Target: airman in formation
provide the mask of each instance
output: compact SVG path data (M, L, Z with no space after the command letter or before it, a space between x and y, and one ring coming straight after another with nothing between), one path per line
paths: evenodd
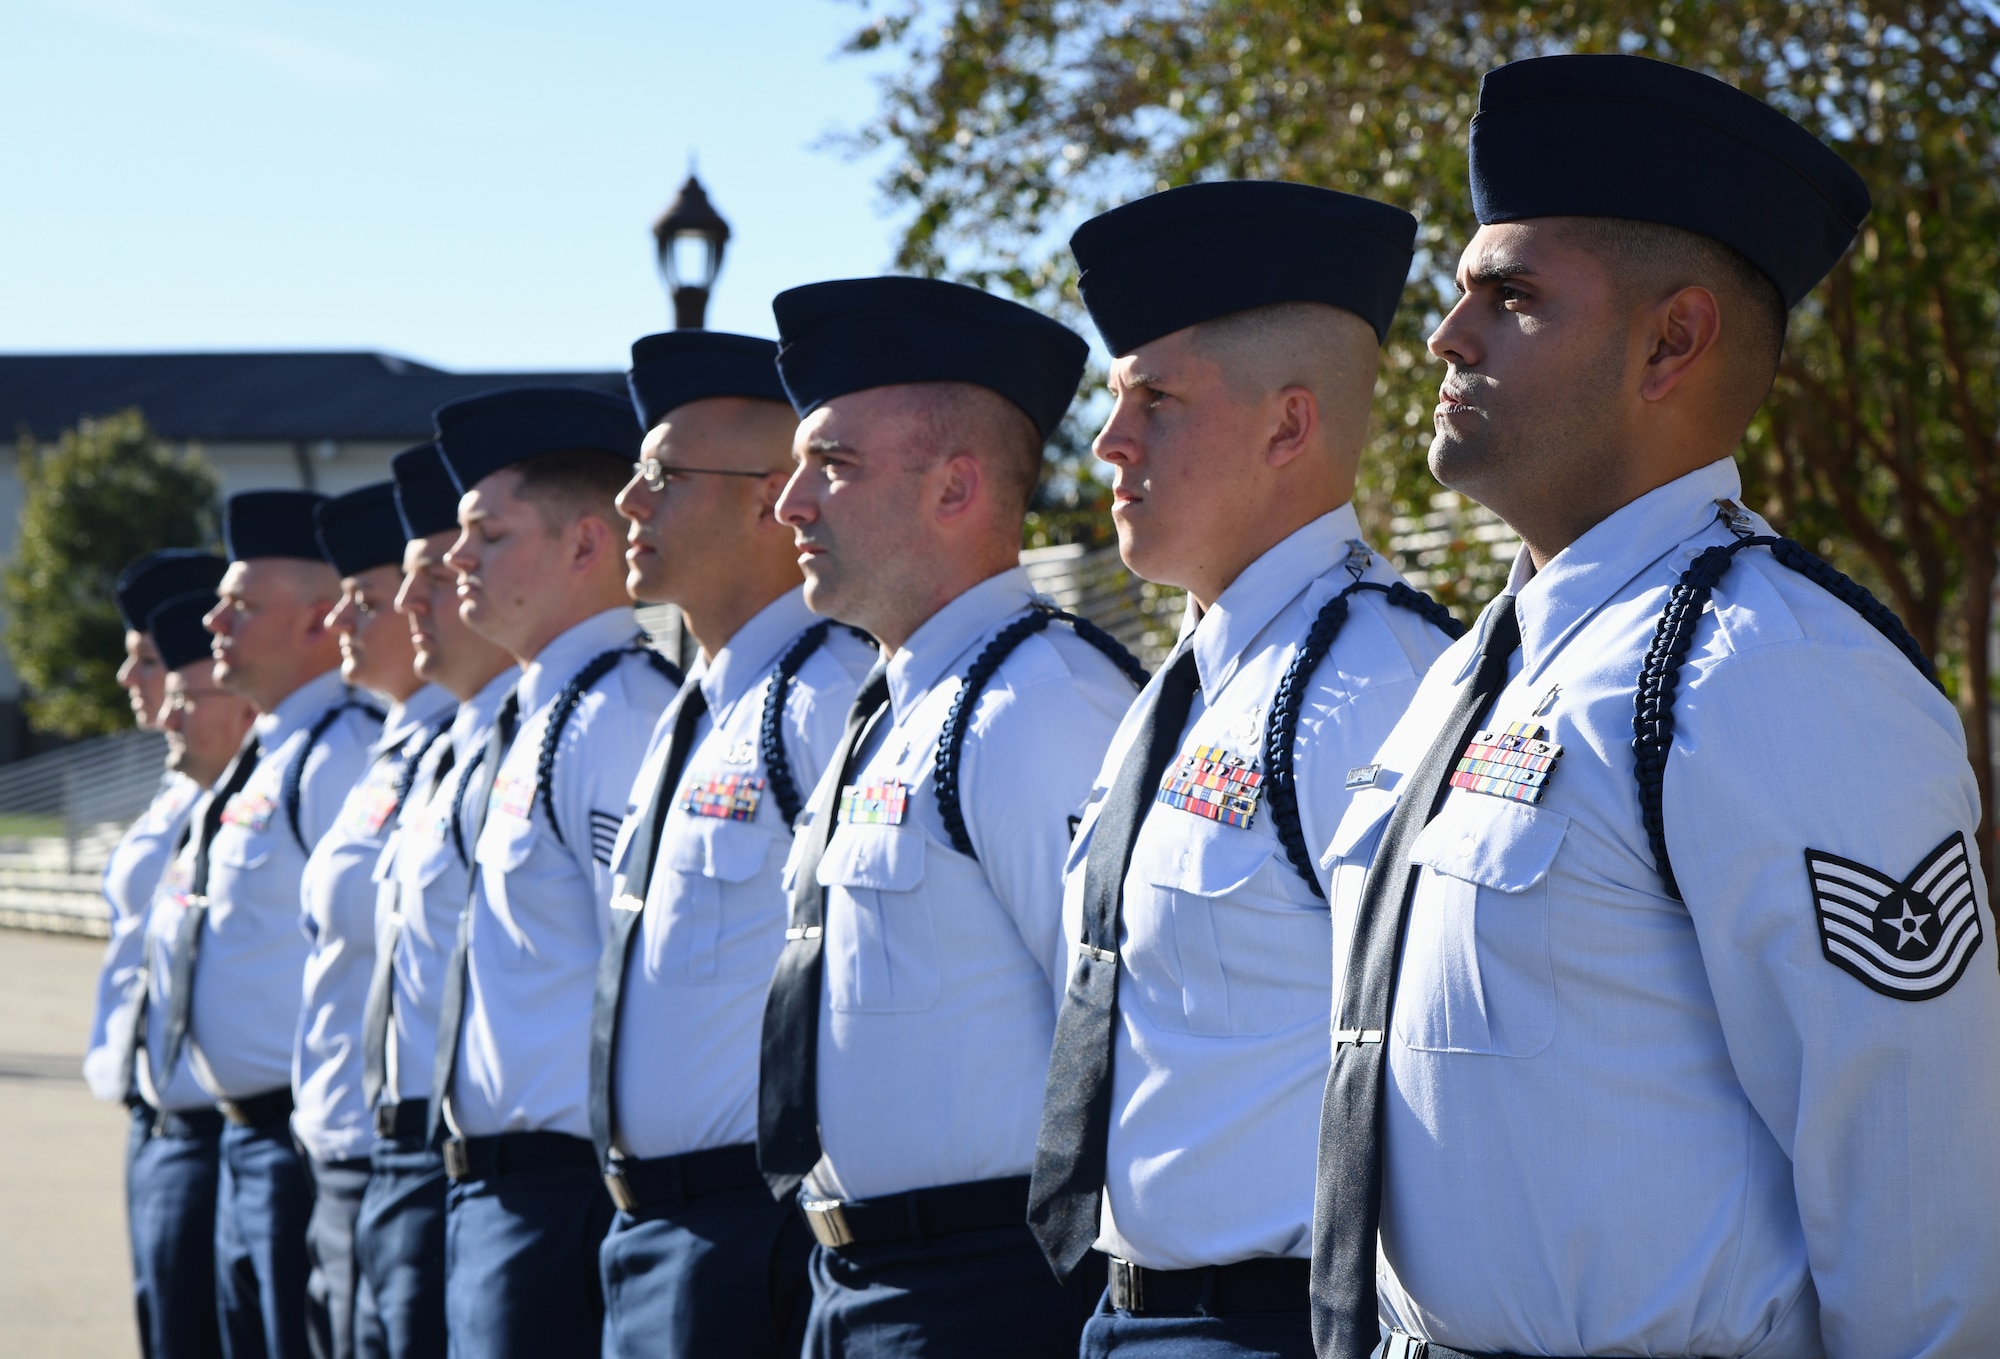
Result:
M1855 238L1870 197L1840 157L1774 109L1712 78L1638 57L1562 56L1502 66L1483 82L1468 167L1479 223L1429 347L1444 366L1431 469L1519 533L1512 575L1469 632L1370 546L1355 507L1379 357L1412 265L1416 219L1372 199L1291 182L1207 182L1138 198L1085 223L1071 239L1080 296L1109 359L1110 404L1093 450L1109 470L1119 551L1134 576L1186 592L1186 615L1157 672L1037 592L1019 561L1020 530L1090 351L1065 324L968 286L899 276L815 283L774 299L776 340L681 330L633 346L629 401L582 387L508 388L446 406L385 482L338 497L251 491L226 506L226 559L184 549L142 557L117 582L135 717L167 731L170 772L106 870L113 922L86 1075L132 1111L128 1195L139 1327L152 1356L1087 1357L1974 1356L2000 1335L2000 1183L1986 1155L2000 1103L2000 1003L1972 777L1954 710L1894 614L1744 506L1732 454L1774 377L1788 318ZM638 627L633 603L675 605L690 646L687 673Z

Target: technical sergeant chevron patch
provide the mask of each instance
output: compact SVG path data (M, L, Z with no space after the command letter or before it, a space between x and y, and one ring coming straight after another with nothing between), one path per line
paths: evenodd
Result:
M1948 991L1963 973L1983 938L1972 878L1973 867L1963 833L1953 833L1929 853L1901 882L1855 861L1810 848L1805 852L1824 957L1883 995L1909 1001L1929 999Z

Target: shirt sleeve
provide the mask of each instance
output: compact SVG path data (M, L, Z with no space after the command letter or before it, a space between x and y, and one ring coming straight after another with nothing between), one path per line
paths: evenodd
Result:
M1697 935L1732 1064L1749 1099L1789 1161L1829 1359L1965 1355L1988 1351L2000 1329L2000 1168L1993 1155L1993 1129L2000 1118L2000 984L1977 845L1977 795L1955 712L1897 655L1883 650L1782 644L1731 656L1683 685L1664 793L1668 853ZM1955 964L1950 940L1972 946Z
M351 709L337 718L307 755L300 782L299 827L308 853L335 824L347 797L369 768L371 745L380 734L380 725L358 709Z
M601 917L608 920L612 886L612 856L639 773L664 705L672 695L663 678L653 687L622 673L618 682L598 688L579 705L563 735L557 768L552 778L563 843L591 888Z

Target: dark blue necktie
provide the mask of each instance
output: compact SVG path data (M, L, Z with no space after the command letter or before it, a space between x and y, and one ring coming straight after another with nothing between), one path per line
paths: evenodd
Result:
M661 775L646 805L640 812L625 854L626 872L614 885L611 929L600 960L594 995L590 1037L588 1110L592 1137L600 1167L607 1167L615 1125L613 1078L623 981L660 847L661 834L680 779L695 744L695 731L708 708L697 679L691 678L684 684Z
M154 1074L157 1089L163 1091L171 1080L190 1030L193 978L208 904L207 893L210 870L210 849L228 803L245 787L261 756L260 740L253 733L237 756L223 784L213 794L204 812L188 894L188 905L177 932L168 971L172 987L164 1043L164 1070Z
M810 838L798 861L787 940L768 992L761 1037L758 1136L758 1164L774 1195L781 1200L793 1194L821 1156L821 1145L817 1121L817 1038L822 979L824 890L817 880L817 868L834 832L841 791L853 771L862 734L889 698L886 666L880 664L865 678L850 709L844 737L831 762L835 775L822 784L808 825L801 833Z
M1387 826L1362 891L1336 1016L1333 1054L1321 1115L1311 1287L1315 1343L1320 1359L1364 1359L1380 1344L1375 1263L1383 1184L1383 1115L1390 1020L1406 922L1419 870L1411 855L1419 835L1443 805L1456 761L1507 682L1510 658L1521 642L1514 597L1503 594L1490 608L1474 671L1421 763L1412 771Z
M1119 965L1117 952L1124 881L1138 834L1154 802L1161 779L1179 747L1200 679L1191 647L1167 665L1151 709L1138 730L1098 817L1085 866L1082 937L1057 1022L1028 1202L1028 1222L1058 1278L1066 1279L1096 1241L1106 1170Z

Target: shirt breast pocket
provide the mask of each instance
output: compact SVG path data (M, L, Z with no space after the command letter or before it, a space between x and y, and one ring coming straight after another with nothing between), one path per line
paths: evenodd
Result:
M213 865L240 873L252 872L262 867L269 859L273 851L275 834L271 831L256 833L238 831L230 834L218 834L211 843L210 857Z
M835 1011L858 1013L914 1012L930 1009L940 996L940 975L935 928L924 883L927 847L920 827L848 824L839 827L818 866L817 879L827 892L824 944L830 1004Z
M656 895L653 908L662 912L649 948L652 971L671 980L699 983L742 974L746 964L769 971L772 949L757 939L758 948L724 948L724 901L728 888L754 878L764 866L773 836L754 824L690 816L668 826L669 841L660 858L665 890ZM774 896L768 908L775 929L783 910L783 900Z
M1397 1037L1411 1049L1531 1058L1549 1045L1555 1033L1556 1007L1549 930L1548 874L1569 826L1569 818L1525 803L1469 793L1454 794L1419 836L1410 855L1422 872L1412 908L1394 1019Z
M1318 985L1301 986L1299 959L1325 960L1330 952L1326 909L1316 898L1309 906L1295 902L1273 873L1292 870L1275 862L1273 842L1247 832L1156 808L1154 815L1176 817L1178 835L1145 837L1143 860L1135 851L1135 869L1152 885L1171 918L1171 939L1180 970L1183 1014L1188 1032L1211 1036L1260 1036L1308 1023L1323 1024L1330 1005L1330 978L1321 976Z
M534 884L517 876L512 883L506 881L509 875L517 875L532 855L541 835L536 821L495 810L488 819L475 848L474 859L480 865L488 901L494 908L494 921L475 922L474 929L483 929L489 923L503 926L484 955L509 968L532 969L541 963L533 947L523 938L523 911L531 911L534 903Z

